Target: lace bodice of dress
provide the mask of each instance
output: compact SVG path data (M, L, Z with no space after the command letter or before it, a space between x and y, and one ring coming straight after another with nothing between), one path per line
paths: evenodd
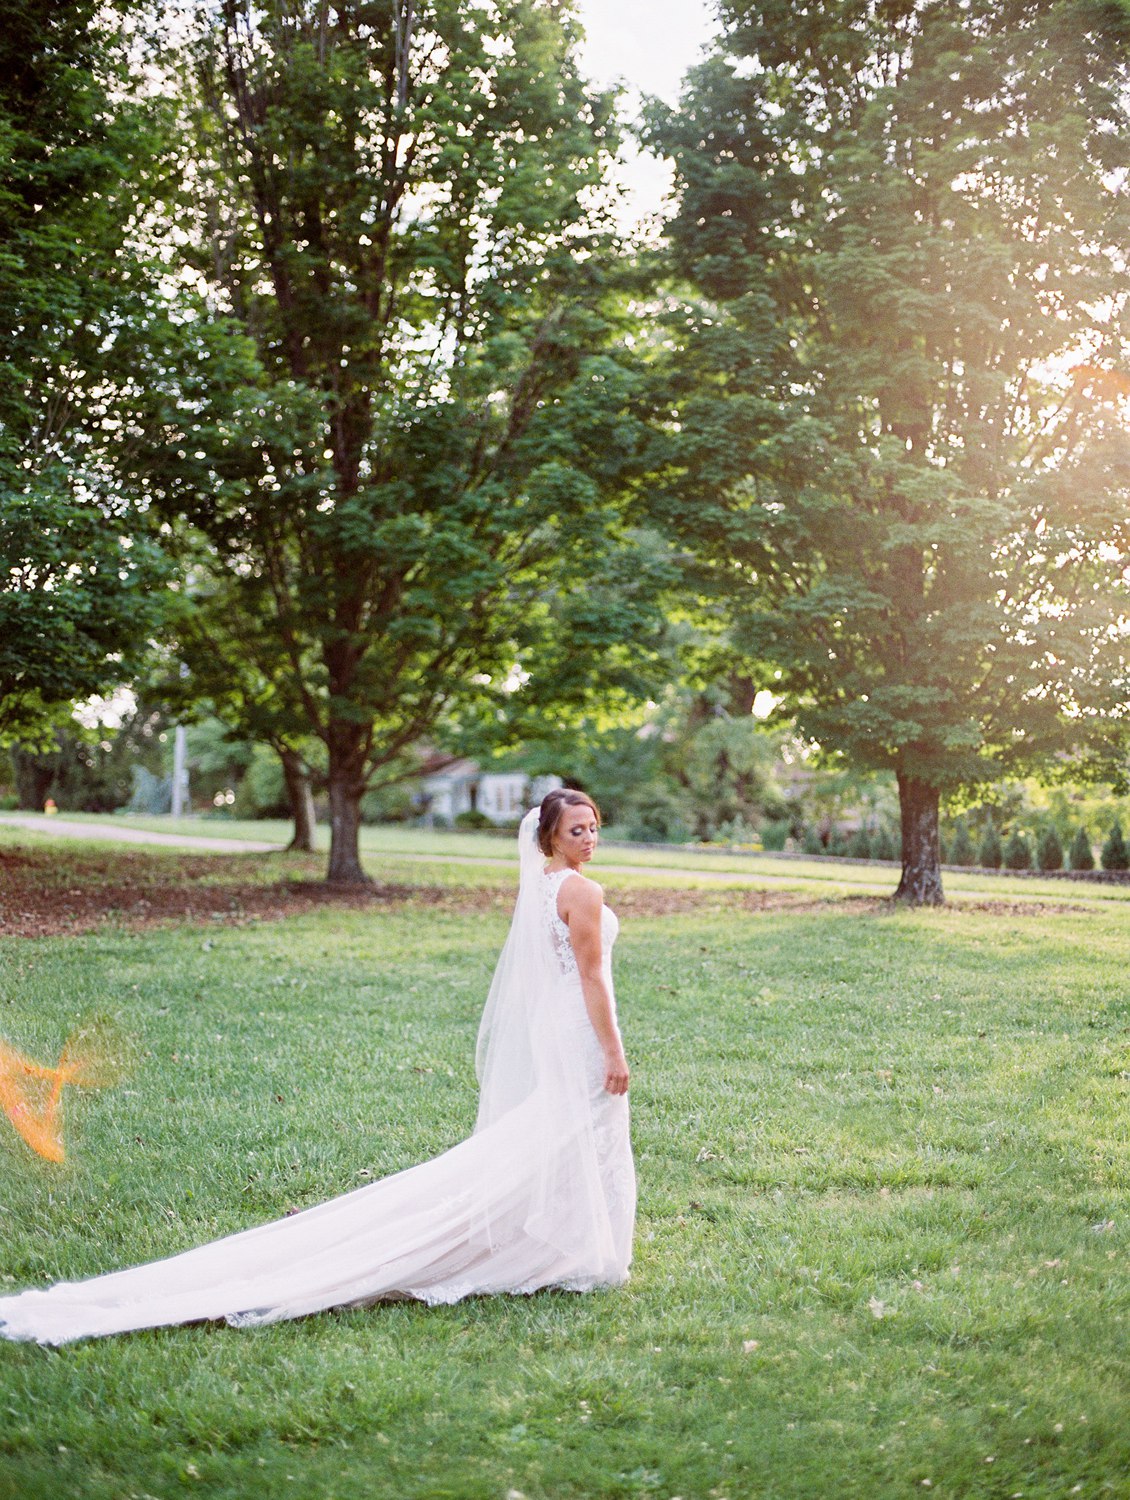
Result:
M543 879L543 898L545 911L554 951L563 974L567 976L578 975L578 965L569 934L568 926L558 913L558 897L565 880L576 872L567 868L559 871L545 872ZM618 920L610 908L602 905L601 918L602 955L607 961L619 930Z

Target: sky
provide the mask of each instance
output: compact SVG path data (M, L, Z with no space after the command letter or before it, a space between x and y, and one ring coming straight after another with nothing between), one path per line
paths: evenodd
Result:
M626 86L625 111L633 114L642 95L654 94L674 104L684 71L701 59L702 48L716 29L713 0L578 0L577 9L587 35L581 58L586 72L600 85L619 84ZM625 194L623 224L628 227L658 212L671 179L667 167L653 157L627 147L621 177Z
M709 0L579 0L577 7L587 35L584 57L586 69L597 82L608 83L621 78L639 91L656 94L674 103L684 69L698 60L700 49L714 31L713 6Z

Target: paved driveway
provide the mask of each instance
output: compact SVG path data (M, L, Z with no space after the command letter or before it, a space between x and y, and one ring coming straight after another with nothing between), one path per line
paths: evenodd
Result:
M282 849L282 845L266 842L168 833L124 827L109 822L94 824L66 820L57 816L48 819L41 814L0 813L0 823L25 828L31 832L51 836L84 838L135 844L162 845L222 852L266 852Z

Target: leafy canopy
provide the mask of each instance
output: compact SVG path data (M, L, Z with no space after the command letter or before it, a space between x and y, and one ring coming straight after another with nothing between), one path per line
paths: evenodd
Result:
M49 743L53 721L71 700L104 691L126 678L144 648L159 602L160 559L128 494L117 484L110 452L121 440L130 404L129 325L145 313L139 262L132 251L138 195L127 179L150 149L146 116L111 99L123 61L108 29L114 13L94 4L30 2L6 8L0 35L0 737Z
M1127 649L1130 465L1123 397L1130 388L1127 336L1130 11L1098 0L840 3L809 7L735 0L722 6L727 31L716 55L691 74L679 108L652 110L649 137L675 161L677 202L669 227L671 262L691 295L667 316L655 410L667 474L655 507L698 559L697 585L725 607L734 649L777 670L772 684L798 709L805 732L860 765L891 769L936 788L952 788L1069 753L1107 768L1120 763L1130 680Z
M247 693L269 707L277 729L312 733L355 790L449 714L512 716L526 700L578 703L599 684L612 697L637 690L636 665L657 636L647 580L660 564L643 548L636 566L610 563L627 539L612 501L637 457L639 426L630 413L635 377L618 343L627 316L601 182L615 140L611 98L591 91L577 72L570 7L533 0L468 5L436 0L413 6L281 4L202 6L191 46L170 56L194 157L178 198L186 261L199 279L204 305L153 391L146 448L137 465L156 507L179 530L194 527L211 556L192 584L206 604L207 640L182 642L192 662L208 651L254 661Z

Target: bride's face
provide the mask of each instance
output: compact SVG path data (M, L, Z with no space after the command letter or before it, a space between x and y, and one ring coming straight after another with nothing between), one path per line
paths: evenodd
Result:
M564 808L553 835L554 853L572 864L584 863L591 859L598 842L599 828L595 815L587 806L580 805Z

